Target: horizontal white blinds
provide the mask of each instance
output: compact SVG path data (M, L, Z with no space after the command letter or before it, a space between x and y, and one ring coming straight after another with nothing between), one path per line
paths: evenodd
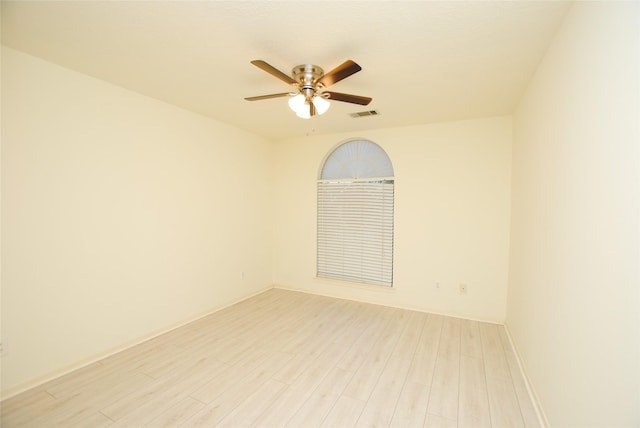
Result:
M370 181L318 181L317 276L380 285L391 286L393 279L393 210L394 188L393 180L374 180Z

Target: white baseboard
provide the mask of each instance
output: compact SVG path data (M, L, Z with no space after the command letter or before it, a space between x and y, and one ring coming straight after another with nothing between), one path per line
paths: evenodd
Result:
M508 324L505 323L504 326L507 337L514 352L519 369L522 374L527 391L534 408L539 423L541 427L546 428L550 427L550 425L543 410L537 395L533 387L527 372L509 329Z

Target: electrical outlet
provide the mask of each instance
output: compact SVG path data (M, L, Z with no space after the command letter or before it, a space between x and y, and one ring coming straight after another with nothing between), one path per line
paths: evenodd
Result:
M462 294L466 294L468 290L467 285L468 284L460 284L459 289L460 293Z
M5 356L8 351L8 343L6 338L2 338L1 340L0 338L0 356Z
M438 281L435 282L435 287L436 289L440 289L441 287L441 283Z

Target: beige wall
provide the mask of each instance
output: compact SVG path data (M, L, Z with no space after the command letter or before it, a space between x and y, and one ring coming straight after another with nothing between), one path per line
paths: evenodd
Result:
M11 50L2 49L2 336L9 340L9 353L2 357L2 389L6 391L190 319L272 285L270 259L272 144L254 135Z
M379 144L389 155L395 169L395 213L394 290L378 286L356 287L315 279L316 211L316 180L323 158L337 144L354 136L350 134L307 137L280 142L276 147L275 200L276 214L274 283L279 286L346 298L502 322L505 316L508 252L512 128L510 116L485 119L363 132L359 136ZM459 283L468 283L468 294L459 294ZM442 284L440 290L435 287L437 280Z
M514 119L513 190L511 248L507 323L551 426L640 426L640 252L640 131L639 3L594 2L576 4L567 17L518 108Z

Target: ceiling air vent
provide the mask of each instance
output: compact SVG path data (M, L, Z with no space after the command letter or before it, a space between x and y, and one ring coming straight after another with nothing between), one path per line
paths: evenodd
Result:
M371 116L375 116L381 114L375 110L370 110L368 111L364 111L353 113L350 114L351 117L356 118Z

